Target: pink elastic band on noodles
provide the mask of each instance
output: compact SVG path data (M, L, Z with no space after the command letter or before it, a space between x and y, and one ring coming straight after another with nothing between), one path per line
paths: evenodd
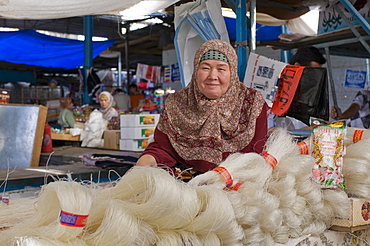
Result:
M298 145L300 149L300 153L303 155L308 155L309 151L308 153L308 146L306 142L302 141L303 142L298 142L297 145Z
M5 197L0 196L0 201L7 205L9 205L10 201L10 199Z
M361 140L364 132L364 130L355 130L353 136L353 143L355 143Z
M260 154L270 166L274 169L277 163L277 159L266 151L265 151Z
M62 210L61 211L59 217L59 221L61 225L72 227L83 227L86 225L87 219L89 215L79 215L71 213L66 212Z
M222 167L217 167L212 170L213 171L214 171L220 174L221 176L224 180L227 188L231 187L233 183L233 179L231 175L226 168Z

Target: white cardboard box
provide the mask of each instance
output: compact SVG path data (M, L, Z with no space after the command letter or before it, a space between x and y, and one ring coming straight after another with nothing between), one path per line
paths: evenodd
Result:
M134 128L121 128L121 134L120 139L146 139L154 132L155 128L156 127L138 127Z
M133 151L144 151L144 150L148 145L148 139L141 139L137 140L131 139L121 139L120 142L120 150Z
M345 218L339 218L337 217L333 219L332 224L332 225L342 227L349 227L347 228L366 225L370 224L370 199L354 198L349 198L351 204L350 211L348 211L349 216Z
M122 114L124 115L120 115L120 122L121 128L132 127L155 127L158 123L160 114Z

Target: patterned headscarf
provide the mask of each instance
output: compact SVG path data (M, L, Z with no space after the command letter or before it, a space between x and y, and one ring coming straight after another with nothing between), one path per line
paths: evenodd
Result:
M112 117L116 117L118 116L118 112L113 107L114 98L113 97L108 91L104 91L99 94L99 100L101 97L105 97L108 98L108 102L109 104L107 108L104 109L102 108L98 110L103 114L103 118L106 120L111 120Z
M202 160L218 164L222 163L222 153L227 152L236 152L246 147L250 142L254 136L256 121L262 110L264 102L262 95L254 90L246 87L239 81L237 73L237 56L233 47L229 44L220 40L211 40L202 44L197 51L194 60L194 68L192 78L187 87L175 93L168 96L158 125L158 129L167 135L173 147L184 160ZM217 50L226 56L229 62L231 74L231 80L227 92L217 99L211 100L205 97L200 91L197 84L197 73L201 58L208 50Z

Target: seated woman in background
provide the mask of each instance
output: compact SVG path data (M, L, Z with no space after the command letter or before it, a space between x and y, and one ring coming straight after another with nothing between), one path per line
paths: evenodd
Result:
M60 99L60 106L61 110L59 114L59 122L62 128L73 128L76 122L72 111L73 104L71 98L69 97L64 97Z
M101 108L99 110L102 114L104 119L108 121L108 129L111 130L119 130L119 116L118 112L113 106L114 99L112 95L112 94L107 91L104 91L99 94L99 100Z
M233 46L221 40L210 40L201 45L195 54L193 76L187 87L168 96L158 124L154 132L154 141L149 144L137 162L136 166L144 166L161 167L173 169L177 168L181 170L190 169L199 173L204 173L218 166L229 155L236 152L246 153L251 152L261 153L267 139L267 127L268 107L261 93L251 88L247 88L239 79L237 73L237 56Z

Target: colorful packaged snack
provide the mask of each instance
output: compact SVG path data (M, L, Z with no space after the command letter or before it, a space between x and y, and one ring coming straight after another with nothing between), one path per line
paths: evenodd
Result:
M320 184L322 188L338 188L345 189L345 181L344 176L342 173L343 161L343 157L345 154L344 137L346 133L346 121L340 121L329 123L323 120L316 118L311 118L310 123L313 128L312 137L312 154L315 159L315 165L312 171L312 179L316 182Z

